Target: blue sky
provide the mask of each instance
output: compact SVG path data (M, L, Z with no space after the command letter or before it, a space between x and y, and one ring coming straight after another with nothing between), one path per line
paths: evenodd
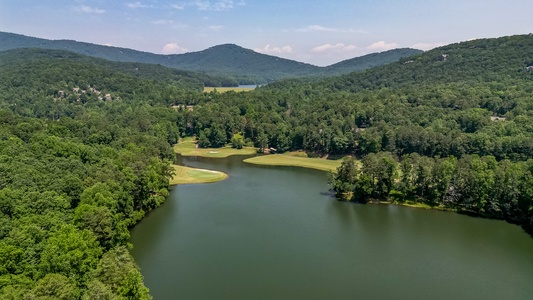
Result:
M314 0L170 0L47 0L0 0L0 31L10 32L50 39L71 39L166 54L199 51L218 44L232 43L260 52L319 65L327 65L349 58L400 47L411 47L427 50L441 45L478 38L533 33L533 0L395 0L344 0L336 1Z

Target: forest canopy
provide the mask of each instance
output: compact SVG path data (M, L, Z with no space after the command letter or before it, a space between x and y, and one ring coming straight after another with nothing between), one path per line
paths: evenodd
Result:
M168 184L172 171L170 164L175 159L171 147L179 138L176 112L167 102L190 93L199 93L192 88L136 77L76 58L72 59L60 52L43 55L32 50L25 50L18 53L1 53L2 57L18 56L18 59L0 60L0 299L94 299L100 297L107 299L149 299L148 289L144 286L141 275L129 252L129 231L146 213L162 204L168 195Z
M365 201L369 199L410 200L484 216L506 219L521 224L530 229L533 224L531 199L529 192L533 148L533 34L492 39L482 39L450 45L407 58L385 66L319 81L287 80L276 82L260 88L251 93L211 93L188 104L195 105L193 111L180 111L180 132L202 137L202 145L216 147L226 144L234 133L242 132L245 143L252 143L260 149L272 147L279 151L304 150L315 156L335 156L350 155L363 160L363 169L355 171L353 179L336 178L333 184L334 190L354 192L355 200ZM388 164L388 173L373 174L368 164L384 163ZM444 164L450 173L441 174ZM506 185L513 177L513 187ZM374 162L375 154L383 158ZM482 176L476 179L468 176Z
M150 295L129 252L129 230L149 211L161 205L167 197L174 156L171 146L181 137L196 136L204 147L220 147L232 142L235 146L254 145L260 149L274 148L279 152L303 150L314 156L350 156L331 179L332 189L340 196L350 195L354 201L365 202L375 200L412 201L483 216L505 219L531 229L533 222L533 104L533 35L522 35L453 44L403 59L398 62L351 74L320 80L282 80L246 93L199 92L203 77L188 73L177 73L151 65L119 64L89 58L63 51L26 49L0 52L0 299L42 298L77 299L149 299Z

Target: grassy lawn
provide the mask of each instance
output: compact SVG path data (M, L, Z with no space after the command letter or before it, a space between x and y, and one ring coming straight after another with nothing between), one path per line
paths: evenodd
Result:
M242 92L251 91L255 89L253 88L234 87L204 87L204 89L203 91L208 93L211 92L215 90L220 93L229 92L227 91Z
M175 171L175 175L170 181L170 185L184 184L201 183L207 183L214 182L226 179L228 175L222 172L202 169L197 169L183 166L173 165Z
M283 166L291 166L309 168L316 169L324 171L336 171L337 167L341 165L342 160L330 160L318 158L311 158L299 156L290 155L286 154L275 154L271 155L267 155L250 158L244 160L244 162L254 164L262 165Z
M229 147L217 148L196 148L195 142L193 138L184 138L177 144L173 148L175 152L184 156L196 156L218 158L224 158L233 155L248 155L257 153L256 148L250 147L245 147L242 149L237 149Z

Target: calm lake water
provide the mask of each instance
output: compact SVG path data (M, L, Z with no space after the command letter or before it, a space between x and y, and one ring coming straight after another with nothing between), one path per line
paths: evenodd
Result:
M476 218L450 213L394 206L360 205L338 202L329 195L325 172L295 168L263 167L244 164L241 156L226 159L182 158L184 165L225 171L231 176L226 181L202 185L183 185L174 189L164 205L147 216L132 232L133 254L155 299L381 299L533 299L533 239L519 227L500 221Z

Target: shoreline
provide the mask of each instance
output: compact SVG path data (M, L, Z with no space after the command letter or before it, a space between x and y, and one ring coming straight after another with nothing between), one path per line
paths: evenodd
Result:
M268 154L270 155L265 155L244 159L243 162L256 165L279 166L299 167L318 170L322 171L331 172L335 172L337 168L341 165L341 160L330 160L318 158L313 158L298 156L287 154Z
M257 149L253 147L244 147L240 149L233 148L228 146L219 148L197 148L195 140L192 138L184 138L177 144L173 145L174 152L183 156L193 156L213 158L224 158L235 155L252 155L257 153Z
M194 168L178 165L172 165L175 172L174 176L170 179L169 183L169 187L182 184L196 184L211 183L221 181L226 179L230 176L225 173L220 171L203 169L198 168Z

